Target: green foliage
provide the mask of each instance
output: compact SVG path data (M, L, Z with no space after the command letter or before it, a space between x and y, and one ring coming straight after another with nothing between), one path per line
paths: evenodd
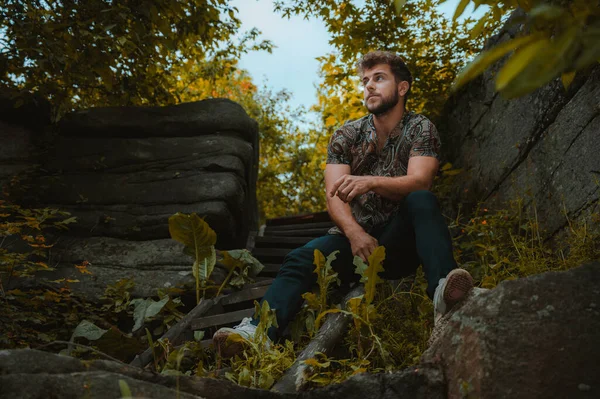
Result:
M194 213L187 215L188 214L177 213L169 218L169 231L172 238L184 244L184 252L194 257L194 262L192 268L196 283L196 295L197 303L200 303L200 288L203 292L202 297L206 296L205 295L208 282L216 263L216 254L214 246L216 242L216 234L204 220Z
M567 89L577 72L600 60L600 8L597 2L585 0L562 1L532 0L473 0L474 6L486 5L490 7L489 11L480 19L471 32L472 37L479 36L486 26L499 23L503 16L519 7L526 13L525 18L515 19L514 23L524 23L524 27L518 36L495 46L476 57L457 77L455 84L456 90L480 74L507 54L512 53L496 76L496 89L508 98L522 96L540 87L558 77L562 78L563 84ZM459 17L471 0L462 0L457 7L454 19Z
M256 42L259 32L255 30L239 34L240 21L234 9L224 0L158 0L150 3L139 0L127 0L116 3L99 0L76 2L61 0L42 1L36 0L0 0L0 43L4 48L0 74L0 84L29 92L36 92L53 102L55 120L74 107L81 108L104 105L163 105L178 102L171 90L178 82L190 83L192 76L181 75L175 65L187 68L199 61L211 60L217 65L227 58L237 58L243 53L253 49L271 50L271 42Z
M267 302L263 301L261 306L255 301L255 318L260 317L260 321L257 327L254 339L250 342L237 334L233 334L228 337L228 341L239 342L245 344L245 349L241 356L236 356L231 362L232 371L226 374L226 378L240 385L245 386L264 389L270 389L273 385L293 363L295 359L293 343L287 340L284 345L270 343L267 333L272 326L277 327L275 310L270 308Z

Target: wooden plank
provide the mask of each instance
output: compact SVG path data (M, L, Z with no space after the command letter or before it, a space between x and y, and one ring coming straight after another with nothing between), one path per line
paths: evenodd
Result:
M265 268L261 271L260 275L263 276L275 277L279 271L281 267L281 263L266 263L264 264Z
M264 236L271 236L292 237L299 237L297 236L306 237L317 238L324 235L328 232L329 228L318 228L316 229L297 230L281 231L273 231L265 230Z
M255 248L263 248L267 247L272 248L287 248L294 249L304 245L313 239L310 237L288 237L266 236L256 237L255 244Z
M265 231L282 231L297 230L301 230L319 228L330 228L336 225L332 222L317 222L315 223L307 223L287 225L275 226L267 226Z
M233 323L241 321L245 317L250 317L254 315L255 309L251 308L252 309L245 309L233 312L212 316L205 317L191 321L191 330L201 330L210 327L216 326L220 326L226 324Z
M266 221L266 226L272 226L290 224L304 223L315 222L321 222L330 221L329 213L326 211L321 212L299 215L270 219Z
M255 248L251 255L258 259L271 258L284 258L288 253L292 251L292 249L286 248Z
M258 299L262 298L269 288L270 284L266 286L257 287L246 289L244 289L241 291L233 293L225 297L221 301L221 305L225 306L251 300Z

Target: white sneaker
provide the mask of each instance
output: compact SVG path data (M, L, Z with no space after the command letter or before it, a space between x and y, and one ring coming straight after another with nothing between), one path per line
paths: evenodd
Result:
M228 337L233 334L237 334L248 341L252 341L255 337L257 326L251 323L252 319L248 317L242 320L241 323L231 328L222 328L216 331L213 337L213 343L218 352L224 357L231 357L243 351L244 347L242 342L227 342ZM270 347L270 339L267 343L267 347Z
M439 280L439 283L435 291L433 300L434 306L434 323L437 323L446 313L450 311L452 307L466 297L473 287L473 278L466 270L457 268L451 271L446 277Z

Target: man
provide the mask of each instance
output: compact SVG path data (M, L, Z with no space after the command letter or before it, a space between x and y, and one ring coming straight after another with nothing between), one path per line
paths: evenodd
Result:
M421 263L428 282L427 294L434 300L436 321L467 294L474 284L469 272L457 268L452 252L451 238L435 197L429 190L439 167L440 142L436 128L426 117L406 110L405 106L412 84L412 76L402 59L393 53L377 51L366 54L357 65L364 89L364 99L369 115L344 125L333 134L329 142L325 178L328 211L336 225L326 236L315 239L287 255L276 278L263 299L276 311L279 328L269 332L270 340L275 340L301 307L303 293L309 291L316 280L313 263L314 249L319 249L325 256L336 250L341 251L332 265L342 281L356 281L360 277L354 273L353 256L358 256L366 261L377 245L384 245L386 253L383 277L395 279L412 274ZM226 345L227 337L234 332L252 340L258 321L247 318L233 329L223 328L216 332L213 338L215 345L226 357L241 349L239 345Z

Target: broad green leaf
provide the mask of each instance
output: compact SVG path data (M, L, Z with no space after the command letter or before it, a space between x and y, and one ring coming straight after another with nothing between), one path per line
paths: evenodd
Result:
M214 269L216 262L216 252L213 246L208 248L208 252L204 258L199 261L195 261L193 267L193 273L194 277L198 278L202 281L207 281L212 273Z
M507 84L501 92L505 98L512 98L527 94L556 78L560 77L562 73L566 68L568 64L568 60L573 56L573 52L577 50L576 40L579 27L572 27L566 31L553 43L549 42L546 47L538 52L538 56L533 59L522 72Z
M216 242L216 234L204 220L194 213L188 214L177 213L169 218L169 230L170 234L173 239L182 243L188 248L189 253L195 254L197 262L204 258L210 255L210 247L214 246Z
M258 260L252 256L251 252L245 249L222 251L223 259L221 262L229 271L232 267L234 268L243 269L249 267L247 275L251 277L255 277L264 269L264 265Z
M131 303L134 307L134 311L133 315L134 321L134 325L132 331L134 332L138 330L143 327L144 323L149 319L157 315L168 302L170 297L166 296L159 301L155 301L149 298L147 299L134 299Z
M94 341L99 339L109 330L105 330L86 320L82 320L79 324L75 329L72 335L70 340L72 341L76 338L81 337L85 338L90 341Z
M375 295L376 289L377 284L384 281L379 277L379 273L384 271L382 264L385 258L385 248L382 246L378 246L368 258L369 266L365 272L367 280L365 284L365 300L367 305L372 303Z
M482 53L478 56L461 71L455 81L453 90L456 90L482 73L490 66L496 62L509 52L535 41L539 40L540 36L538 35L530 35L510 40Z
M514 53L498 73L495 83L497 91L501 91L520 73L525 69L534 58L539 56L543 52L547 51L550 43L549 39L541 39L522 47Z

